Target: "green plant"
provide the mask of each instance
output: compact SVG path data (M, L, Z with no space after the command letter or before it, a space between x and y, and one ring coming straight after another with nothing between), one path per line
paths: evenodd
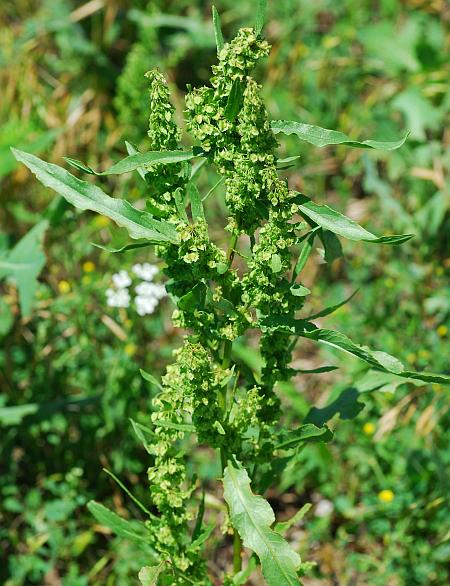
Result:
M120 174L137 170L145 182L149 193L145 212L125 201L111 198L90 182L82 181L61 168L18 150L13 153L45 184L80 209L88 209L110 217L138 241L120 249L140 248L154 244L164 263L168 291L176 305L172 321L189 331L160 384L152 375L143 374L160 391L153 400L152 427L133 425L153 460L149 470L151 510L133 497L148 519L140 528L93 501L89 507L98 520L123 536L152 547L149 562L139 573L142 584L212 584L202 551L216 525L204 523L205 501L186 454L195 433L199 444L218 450L228 514L224 529L233 533L233 562L223 578L223 584L244 584L259 560L265 581L270 585L298 584L300 575L308 569L283 535L300 515L288 522L276 524L273 509L260 494L277 483L284 468L296 460L306 444L330 441L332 433L325 423L337 411L345 409L349 417L359 411L354 394L347 393L330 409L317 410L299 428L286 432L281 423L282 414L275 386L298 372L290 366L293 350L299 338L320 342L358 357L378 373L387 373L404 379L448 383L448 376L407 371L393 356L359 346L339 332L318 327L313 320L327 316L344 304L348 299L308 316L298 316L310 292L299 280L317 239L322 243L327 262L341 253L338 236L357 241L396 245L411 239L411 235L393 235L379 238L339 212L290 189L277 173L295 160L277 158L275 133L291 134L314 145L345 144L359 148L393 150L406 141L356 141L338 132L296 122L270 121L257 84L250 74L258 61L269 53L269 45L261 36L266 3L260 1L256 27L240 29L233 41L224 44L217 12L213 10L218 56L210 87L189 89L186 99L186 127L199 146L183 151L179 145L181 133L173 121L173 110L164 78L157 70L148 74L150 85L150 137L153 151L141 154L128 144L129 156L100 174L77 160L67 159L78 170L93 175ZM213 192L202 197L195 183L204 161L213 164L226 188L229 242L226 251L210 240L203 203ZM260 368L251 369L237 350L244 340L258 340ZM243 546L254 553L243 569ZM327 366L309 372L320 373L335 369Z

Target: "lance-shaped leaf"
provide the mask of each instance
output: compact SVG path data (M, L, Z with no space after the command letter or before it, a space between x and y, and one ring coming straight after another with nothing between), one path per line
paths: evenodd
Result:
M220 16L215 6L213 4L212 9L213 24L216 44L217 48L217 53L218 55L225 45L224 40L221 28L221 23Z
M95 501L90 501L87 506L92 515L95 517L100 524L107 527L117 535L117 536L125 538L141 544L148 542L149 534L142 523L131 522L124 519L101 504Z
M346 216L326 205L316 203L312 201L306 196L302 194L298 194L297 202L299 205L300 213L308 218L318 225L333 233L354 241L363 241L381 244L400 244L412 238L412 234L400 235L392 235L381 237L376 236Z
M243 85L239 79L240 78L236 78L233 83L228 97L226 106L224 112L224 117L231 122L235 119L241 108L243 99Z
M259 34L261 33L266 21L267 17L267 0L258 0L258 4L256 16L255 27L256 32Z
M199 220L205 220L205 215L201 196L197 187L194 183L190 182L187 187L187 189L191 205L191 210L193 221L196 222Z
M357 141L350 138L342 132L326 129L316 126L293 121L279 120L274 120L271 124L274 134L282 133L288 135L294 134L301 140L305 141L318 147L323 147L329 145L338 145L342 144L354 147L382 150L393 150L402 146L405 142L409 134L409 132L401 139L394 141L377 141L373 140Z
M333 313L350 301L354 297L358 291L358 289L352 293L349 297L338 303L332 306L327 307L320 311L312 315L307 318L309 320L315 319L329 315Z
M169 242L178 243L178 233L172 224L156 220L149 214L134 208L128 201L112 198L107 195L98 187L77 178L64 169L54 164L48 163L35 156L12 148L14 156L28 167L45 186L52 189L76 207L82 210L90 210L108 217L120 226L126 228L131 237L137 239L141 238L154 243Z
M103 172L97 172L90 167L75 159L66 157L65 160L74 167L87 173L94 174L100 176L117 174L121 174L133 171L140 168L158 164L172 164L191 160L199 156L192 151L152 151L145 153L141 153L137 152L128 156L115 164Z
M224 497L228 505L232 524L242 538L244 546L254 551L260 560L264 577L269 586L298 586L299 582L297 574L301 561L299 556L289 545L283 537L271 529L275 519L274 513L268 502L263 497L252 494L249 476L244 469L234 467L232 463L228 461L223 480L224 486Z
M21 311L23 316L29 316L37 286L37 279L46 261L45 255L42 249L42 244L45 232L48 226L48 220L43 220L37 224L15 245L13 249L0 257L0 279L7 276L13 278L16 284L18 291Z

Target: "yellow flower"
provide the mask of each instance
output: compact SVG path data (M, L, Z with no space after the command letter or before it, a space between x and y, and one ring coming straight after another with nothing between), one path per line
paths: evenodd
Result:
M375 424L371 422L366 422L363 427L363 431L366 435L370 436L374 434L376 430L376 428Z
M108 226L110 222L110 219L104 216L99 216L95 218L93 222L95 226L100 228Z
M406 358L409 363L413 364L416 360L416 354L412 353L409 353Z
M394 500L395 496L395 495L393 491L389 489L385 489L381 491L380 491L378 495L378 499L383 503L390 503Z
M124 348L125 353L129 356L133 356L136 353L137 347L135 344L130 342L131 343L127 343Z
M448 327L445 325L440 325L436 330L436 331L440 337L445 337L448 333Z
M71 290L71 286L68 281L64 280L61 280L58 284L58 289L61 294L65 294L70 292Z
M82 268L84 272L88 273L92 273L95 269L96 268L94 263L91 261L87 261L83 263Z

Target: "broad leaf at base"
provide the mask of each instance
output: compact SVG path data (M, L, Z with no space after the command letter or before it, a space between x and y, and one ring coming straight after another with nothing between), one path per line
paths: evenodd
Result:
M269 586L298 586L300 582L297 575L301 562L300 557L290 546L283 537L271 529L275 519L274 513L268 502L263 497L252 494L250 483L250 479L245 469L235 467L229 460L223 476L224 490L224 497L228 505L232 524L242 538L244 546L255 552L260 559L263 576Z

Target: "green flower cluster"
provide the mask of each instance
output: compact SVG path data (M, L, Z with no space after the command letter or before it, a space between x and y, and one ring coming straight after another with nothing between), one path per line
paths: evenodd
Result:
M165 215L177 226L180 243L160 245L157 250L165 262L164 271L168 278L167 288L177 306L173 316L174 324L191 331L163 378L163 391L152 401L156 410L152 415L157 440L151 449L156 461L149 471L152 499L161 516L154 532L156 548L169 556L174 567L186 573L199 571L189 545L190 502L193 492L180 444L185 437L187 423L193 425L199 442L220 450L223 462L233 454L242 461L267 462L273 453L275 432L279 419L279 400L274 391L275 382L291 376L289 338L281 332L261 332L260 348L263 364L260 382L237 365L230 370L232 343L249 328L258 326L259 319L266 315L294 316L304 300L290 277L292 248L298 241L292 218L298 210L294 195L277 175L276 141L271 129L267 112L259 94L260 88L249 74L259 59L267 55L270 46L251 29L243 29L219 52L219 64L213 68L211 86L190 91L186 97L187 128L225 179L227 204L230 213L228 229L232 234L227 254L210 240L206 221L201 217L190 219L180 208L190 197L189 177L174 165L150 167L146 176L152 188L149 209ZM153 71L149 76L151 87L150 137L154 149L177 149L180 135L175 125L167 87L161 74ZM251 253L243 275L231 267L237 239L243 233L250 237ZM178 193L178 208L174 197Z
M200 143L202 148L224 176L227 189L226 201L232 216L229 229L238 233L253 231L259 224L273 186L271 179L264 171L267 164L276 163L272 151L276 144L264 106L258 94L259 87L249 75L258 60L268 54L270 46L251 29L241 29L235 38L219 52L219 64L213 67L212 87L195 89L186 96L187 116L187 128ZM239 111L239 122L235 121Z
M157 151L166 150L178 150L181 136L181 132L173 119L174 109L170 101L170 93L165 78L157 69L145 73L150 82L150 104L149 127L148 135L151 142L151 150ZM150 192L147 202L147 209L157 217L176 219L176 203L175 199L178 191L183 189L188 179L189 165L181 163L169 165L159 164L147 167L145 177Z

